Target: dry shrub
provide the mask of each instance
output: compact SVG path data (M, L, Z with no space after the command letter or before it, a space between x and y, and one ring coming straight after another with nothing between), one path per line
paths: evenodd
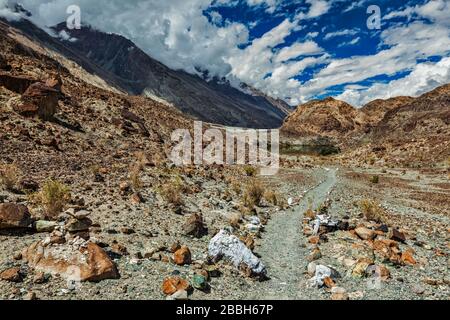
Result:
M53 180L48 180L42 187L40 191L30 196L30 201L38 205L42 206L44 210L47 217L54 218L64 210L67 204L71 198L70 189L65 185L57 181Z
M304 214L305 218L315 219L316 218L316 214L310 207Z
M14 188L16 188L19 181L22 176L22 173L20 169L14 164L7 164L3 165L0 165L0 179L1 185L2 185L8 190L14 190Z
M254 167L249 165L245 165L247 166L244 166L244 171L247 176L252 177L256 176L257 172L257 169Z
M241 184L239 181L235 180L233 180L230 184L231 189L235 194L240 195L242 193Z
M134 192L138 192L143 186L142 179L141 181L140 175L142 168L142 167L137 164L135 164L130 168L129 177L130 182Z
M373 221L379 223L383 223L386 219L386 214L384 210L380 205L379 203L374 200L364 199L359 202L359 206L365 219L369 221Z
M379 182L379 176L374 175L374 177L373 175L370 179L370 182L374 184L378 184Z
M264 195L265 189L261 182L255 179L252 179L246 186L243 195L243 205L249 208L252 208L259 205Z
M162 185L159 192L163 197L166 201L176 206L179 206L183 204L183 199L182 195L187 191L185 186L181 177L175 177L166 183Z
M264 199L269 203L275 206L277 206L281 208L284 208L287 204L287 200L283 196L276 192L272 190L268 190L264 192Z

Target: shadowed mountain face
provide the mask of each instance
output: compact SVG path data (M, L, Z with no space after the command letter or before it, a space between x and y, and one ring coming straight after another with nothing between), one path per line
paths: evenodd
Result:
M290 108L285 102L269 98L260 92L252 90L250 94L237 89L218 79L206 81L198 76L189 74L183 71L176 71L169 68L150 57L129 40L119 35L104 33L84 26L81 30L64 30L77 41L63 41L64 45L83 58L93 63L106 72L116 85L128 93L135 95L144 95L160 98L174 105L182 111L196 118L204 121L233 126L264 128L275 128L280 127ZM64 29L64 25L59 25L54 29L58 32Z

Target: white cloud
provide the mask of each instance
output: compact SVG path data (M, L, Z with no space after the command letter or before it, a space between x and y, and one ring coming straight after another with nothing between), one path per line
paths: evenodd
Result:
M411 96L416 97L433 89L438 86L446 84L450 82L450 56L436 63L423 63L416 65L410 74L403 78L386 83L379 83L375 84L366 90L360 90L363 88L349 87L340 95L335 98L348 102L355 106L362 106L376 99L386 99L398 96Z
M308 41L303 43L294 43L289 47L285 47L280 50L274 59L275 59L275 62L282 62L290 60L298 57L304 55L315 55L323 53L323 49L318 46L314 41Z
M346 30L342 30L334 32L328 33L324 36L323 40L328 40L336 37L345 36L349 36L356 35L356 34L361 31L357 29L344 29Z

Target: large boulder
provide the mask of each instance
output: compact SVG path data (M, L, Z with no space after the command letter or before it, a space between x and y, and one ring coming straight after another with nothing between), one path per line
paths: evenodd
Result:
M22 251L22 258L29 264L29 266L43 272L58 275L68 280L73 280L82 282L87 281L95 282L107 279L116 279L120 276L116 267L104 250L94 243L85 241L79 238L73 241L61 244L53 243L53 244L46 240L37 242Z
M255 256L249 248L235 236L230 234L227 230L222 230L211 239L208 248L208 255L214 260L218 260L222 258L232 263L235 267L239 268L243 267L251 272L251 275L264 277L266 274L266 268L259 258Z
M0 86L2 86L11 91L15 92L19 94L23 94L28 88L28 87L36 81L35 79L19 76L13 76L9 74L0 72Z
M0 70L10 71L12 69L10 65L9 66L8 62L4 56L0 55Z
M20 103L13 106L14 110L18 113L24 116L39 116L41 119L46 120L52 119L54 114L57 112L59 99L61 96L61 92L58 90L48 86L45 84L40 82L36 82L28 87L28 88L22 96Z
M7 229L28 228L33 222L27 207L23 205L11 203L4 203L0 205L0 229Z

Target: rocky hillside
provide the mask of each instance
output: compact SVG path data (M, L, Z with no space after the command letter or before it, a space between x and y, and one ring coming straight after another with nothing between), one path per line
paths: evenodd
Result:
M407 97L398 97L385 100L374 100L359 110L346 103L330 98L310 102L300 106L286 120L282 127L282 131L285 140L297 143L315 143L317 138L326 139L345 151L344 158L361 162L397 163L403 165L407 165L438 163L445 161L450 157L450 114L449 85L444 85L417 98Z
M339 140L351 133L360 130L364 124L364 117L362 113L347 103L332 98L328 98L324 100L315 100L299 106L296 111L289 116L284 123L281 129L285 135L295 137L327 137Z

